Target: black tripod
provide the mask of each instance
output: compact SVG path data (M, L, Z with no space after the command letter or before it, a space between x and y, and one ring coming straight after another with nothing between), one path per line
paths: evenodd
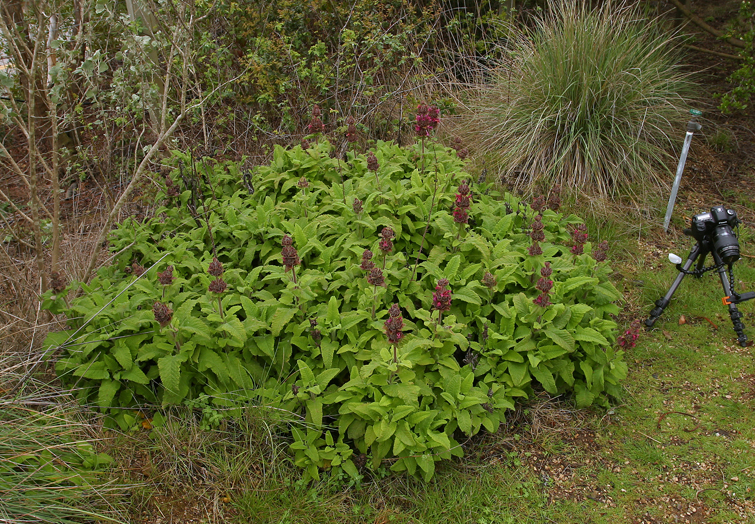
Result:
M715 249L711 249L711 240L706 237L693 247L684 265L676 264L679 273L664 297L655 302L656 307L651 311L650 316L645 322L647 328L652 327L668 305L673 295L686 275L692 275L700 278L706 271L717 270L722 284L725 295L722 299L723 304L728 306L729 314L738 337L738 341L741 346L748 346L748 339L744 332L744 326L740 319L744 316L738 311L736 304L755 298L755 292L749 292L738 294L731 289L730 278L733 283L733 262L728 263L729 276L728 278L724 262L719 254ZM705 258L708 253L712 255L715 265L707 268L703 267ZM693 271L688 270L697 259L697 268ZM690 230L684 230L685 234L692 236Z

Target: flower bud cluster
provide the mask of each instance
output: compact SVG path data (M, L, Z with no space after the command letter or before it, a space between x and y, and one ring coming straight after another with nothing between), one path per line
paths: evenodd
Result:
M50 286L54 293L58 294L62 292L66 288L66 284L65 280L59 272L53 271L51 274L51 281Z
M222 278L224 270L222 264L217 257L214 257L208 268L208 273L217 278L209 284L208 290L213 293L220 294L226 290L227 286L226 282Z
M355 198L352 205L354 213L358 215L363 211L363 201L358 198Z
M441 312L445 312L450 310L452 297L452 292L448 289L449 281L444 278L438 281L435 290L436 290L433 294L433 308Z
M375 154L371 151L366 154L367 166L368 170L372 171L373 172L377 171L379 168L379 164Z
M485 272L483 276L482 281L483 285L487 287L489 289L493 289L497 284L497 280L495 276L489 272Z
M571 234L574 243L570 251L575 255L581 255L583 252L583 247L587 240L588 236L587 229L584 224L579 224L574 227Z
M602 262L606 260L607 256L607 252L609 248L609 245L607 241L603 241L593 250L592 257L598 262Z
M396 344L402 339L404 335L402 331L404 326L400 308L398 304L393 304L389 310L389 318L384 322L384 327L389 343Z
M360 268L365 271L371 271L375 266L372 260L373 254L369 249L365 249L362 255L362 258Z
M542 215L538 214L534 219L531 225L531 229L530 236L533 242L541 242L545 240L544 229L544 225L542 222Z
M315 342L319 348L321 340L322 339L322 335L320 331L317 327L318 324L316 318L311 318L310 321L311 331L310 329L310 334L312 338Z
M382 238L379 244L379 249L385 254L390 253L393 249L393 244L392 240L395 235L394 231L389 227L384 227L381 233Z
M438 108L434 106L429 106L424 104L420 104L417 109L415 129L417 136L422 138L430 136L430 133L436 128L439 123L439 118L440 112Z
M640 323L638 320L634 320L630 326L623 334L618 337L618 346L624 349L630 349L634 347L638 338L640 329Z
M169 324L172 318L173 311L166 305L158 301L153 304L153 312L156 320L162 328Z
M325 127L321 119L321 110L318 105L314 105L312 111L312 118L308 126L308 130L310 134L321 133L325 132Z
M458 189L458 193L456 194L455 207L453 214L454 220L457 223L467 224L469 221L468 211L471 204L470 188L466 180L463 180Z
M174 279L173 272L174 267L170 264L164 271L157 274L159 283L164 286L168 286L171 285Z
M377 267L373 267L367 277L368 283L374 286L385 286L385 282L383 273L381 269Z
M534 299L534 303L539 306L544 307L551 305L549 298L549 294L553 287L554 283L549 277L552 275L552 270L550 262L546 262L544 267L540 271L541 277L538 281L535 287L542 293Z
M282 246L282 250L281 252L283 264L286 272L290 271L296 266L300 264L300 260L296 248L293 247L293 239L288 235L284 235L281 242Z
M468 156L469 152L467 148L463 147L463 144L461 138L455 136L451 147L456 151L458 159L464 160Z
M350 115L347 120L347 130L345 135L347 142L352 143L356 142L358 139L358 134L354 118Z

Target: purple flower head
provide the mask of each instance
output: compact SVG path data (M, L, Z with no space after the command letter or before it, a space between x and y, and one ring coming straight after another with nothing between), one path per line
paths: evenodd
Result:
M495 276L489 272L485 272L483 276L482 282L487 288L492 289L497 285L497 280Z
M433 308L442 312L449 311L451 306L452 292L447 288L449 281L444 278L439 280L435 289L436 290L433 294Z
M373 267L367 277L368 283L374 286L385 286L385 282L383 274L381 268Z
M360 267L361 269L370 272L375 266L372 260L373 254L370 250L366 249L362 255L362 259Z
M141 265L134 261L131 266L131 273L138 277L145 273L145 268Z
M542 250L539 245L536 241L532 243L532 244L528 249L528 254L531 256L538 256L543 254Z
M393 230L389 227L384 227L381 233L382 238L379 245L379 249L385 254L390 253L393 249L393 243L391 239L394 238L395 234Z
M227 286L226 282L222 278L218 277L209 284L208 290L213 293L220 294L226 290Z
M607 257L607 253L609 246L607 241L602 241L596 248L593 252L592 256L597 262L601 262L605 261Z
M299 180L297 184L298 187L302 189L305 189L309 187L309 183L306 177L302 176Z
M549 262L545 262L545 267L541 268L540 273L542 277L546 278L550 277L553 271L551 267L551 263Z
M552 304L551 303L550 301L547 293L542 293L535 299L534 300L534 304L542 307L546 307Z
M224 271L222 263L216 258L218 257L214 257L208 268L208 273L212 276L218 277L222 276Z
M173 272L174 267L170 265L162 272L158 272L157 276L159 281L161 285L166 286L170 285L174 281Z
M531 225L531 229L530 236L534 242L541 242L545 240L545 236L543 231L544 227L542 221L542 217L539 213L534 219Z
M544 197L542 196L538 196L533 199L533 200L531 204L532 209L538 212L538 213L543 211L546 207L546 201Z
M396 344L402 339L404 335L402 331L404 326L399 304L393 304L389 310L389 318L384 322L384 327L389 343Z
M547 203L547 207L552 210L557 212L560 207L561 203L560 193L561 194L561 185L555 185L552 190L548 198Z
M169 324L172 318L173 311L164 304L158 301L153 304L153 312L156 320L162 328Z
M554 285L553 281L544 277L541 277L536 284L536 288L546 294L550 292Z
M358 215L359 214L363 211L363 201L357 198L355 198L353 202L353 209L354 213Z
M375 154L371 151L366 154L367 166L368 170L372 171L373 172L377 171L379 168L379 164Z
M469 217L468 213L465 209L457 207L453 213L454 222L459 223L468 224Z
M308 127L309 133L313 134L318 133L322 133L325 131L325 127L320 117L322 113L318 105L314 105L312 111L312 119Z
M639 336L640 326L640 322L636 319L622 335L618 337L617 343L621 348L626 349L630 349L634 347Z
M358 134L357 129L355 125L355 121L353 117L349 116L347 120L347 130L345 135L347 142L352 143L358 141Z
M428 106L424 104L418 105L415 128L417 136L422 138L430 136L430 133L438 126L440 112L438 108L434 106Z
M300 264L300 261L297 250L293 246L293 239L288 235L284 235L281 242L282 246L281 254L282 256L282 261L286 272L292 270L295 266Z

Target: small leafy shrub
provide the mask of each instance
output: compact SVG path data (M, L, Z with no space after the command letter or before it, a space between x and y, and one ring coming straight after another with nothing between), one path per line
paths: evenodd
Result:
M460 440L485 428L493 433L516 402L541 389L553 394L572 393L578 405L605 404L627 372L620 350L614 352L618 292L609 281L604 244L593 248L579 219L550 210L542 197L527 205L486 185L472 183L456 153L424 138L437 123L431 107L417 127L422 143L408 149L380 141L366 155L351 152L339 159L327 141L287 150L277 146L271 164L243 173L235 163L192 163L190 156L174 153L178 166L166 179L155 217L141 224L129 218L111 236L115 264L102 269L90 284L79 284L84 294L65 307L62 293L45 297L50 310L66 312L70 331L51 334L47 344L63 348L55 367L82 401L98 405L125 429L135 422L127 408L149 403L167 406L189 401L211 414L222 409L233 415L250 402L289 414L294 461L312 478L328 468L358 479L360 468L390 465L392 470L432 477L436 461L462 455Z
M670 136L683 127L682 105L690 87L673 48L673 39L638 13L639 7L616 7L616 2L604 2L600 8L591 8L587 2L567 2L563 1L542 17L531 33L519 35L517 51L500 68L492 86L486 86L478 101L473 133L483 133L487 145L498 152L502 162L501 175L504 182L524 188L558 183L574 192L617 196L666 183L666 178L657 174L666 159Z
M720 109L725 114L730 114L738 110L743 111L747 108L755 92L755 6L750 0L742 0L738 20L738 30L734 31L735 35L740 37L744 44L744 48L739 52L742 59L741 66L726 79L734 85L733 89L729 92L724 94L721 99Z

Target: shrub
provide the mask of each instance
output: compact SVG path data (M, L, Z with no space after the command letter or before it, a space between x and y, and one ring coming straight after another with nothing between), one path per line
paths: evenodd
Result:
M421 144L407 149L379 141L367 155L349 153L345 159L334 158L332 145L322 140L309 147L276 148L271 164L243 174L236 163L191 164L191 157L175 152L178 164L157 199L166 203L144 224L128 219L113 234L110 247L116 259L89 284L79 284L84 293L65 308L62 294L46 296L46 307L67 314L70 331L50 335L47 345L63 349L55 368L83 402L96 403L125 429L136 422L127 408L147 404L199 404L210 417L222 409L236 415L246 405L263 405L289 415L294 459L310 478L329 468L358 478L360 467L379 468L384 461L394 470L433 476L435 461L463 454L458 440L484 429L495 431L515 402L542 388L552 394L573 392L578 405L605 404L627 372L620 351L614 351L618 292L609 282L603 245L594 252L579 219L546 209L542 197L530 207L485 185L472 184L455 152L423 139Z
M502 162L501 174L503 181L519 187L533 187L537 182L558 183L574 192L614 196L649 185L656 186L667 180L656 172L668 158L666 151L671 133L684 127L680 107L691 88L673 51L674 40L654 24L643 20L635 7L616 7L616 2L606 2L599 8L592 9L584 2L564 2L542 17L532 32L520 35L517 48L510 61L499 69L493 84L485 87L477 103L474 130L483 134L487 145L497 150Z

